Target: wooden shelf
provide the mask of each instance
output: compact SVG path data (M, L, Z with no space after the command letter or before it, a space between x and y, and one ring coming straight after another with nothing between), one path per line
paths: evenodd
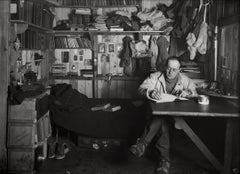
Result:
M99 75L95 77L88 77L76 76L72 75L74 76L69 75L63 76L55 76L51 74L50 77L52 79L67 79L72 80L70 79L83 80L108 80L109 77L107 76L103 76ZM123 80L136 81L140 80L140 77L136 77L122 76L113 76L112 75L111 80Z
M139 34L150 34L148 35L153 34L161 34L165 32L163 31L94 31L98 34L112 35L112 34L116 35L120 34L118 35L125 34L123 35L132 34L136 34L134 33Z
M127 8L136 7L140 7L140 5L109 5L107 6L97 6L94 8Z
M78 80L92 80L95 78L91 77L87 77L71 75L62 76L58 75L59 76L55 76L51 74L50 75L50 79L58 79L67 80L65 79L70 80L75 80L73 79Z
M27 29L28 27L32 27L40 30L47 31L52 31L52 29L47 28L40 26L39 26L35 24L30 23L23 20L10 20L11 23L14 23L22 25L23 23L23 25L27 25Z
M85 33L99 34L110 35L121 35L136 34L134 33L139 34L149 35L156 34L164 34L164 31L77 31L65 30L61 30L55 31L57 30L54 30L47 32L50 33L57 35L81 35Z
M92 8L88 6L84 6L78 5L80 6L74 5L58 5L60 6L56 6L56 8L73 8L71 9L79 8L83 8L88 9L86 8L90 9Z
M52 31L48 31L47 33L56 35L57 36L62 36L62 35L67 36L70 35L68 36L75 35L82 35L86 33L87 33L88 35L89 31L78 31L64 30L50 30Z
M111 76L111 80L124 80L129 81L127 80L132 81L136 81L140 80L140 77L132 76ZM107 76L98 75L96 78L96 79L101 80L107 80L110 78Z

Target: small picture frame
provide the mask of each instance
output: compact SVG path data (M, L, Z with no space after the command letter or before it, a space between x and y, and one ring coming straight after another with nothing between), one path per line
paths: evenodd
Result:
M84 55L84 50L79 50L79 55Z
M98 52L101 53L105 53L105 48L106 50L105 45L104 43L99 43L98 46Z
M109 53L113 53L115 51L114 46L114 44L109 44L108 47L108 51Z
M78 56L76 55L73 56L73 61L76 62L78 61Z
M82 54L79 58L79 61L83 61L83 57Z

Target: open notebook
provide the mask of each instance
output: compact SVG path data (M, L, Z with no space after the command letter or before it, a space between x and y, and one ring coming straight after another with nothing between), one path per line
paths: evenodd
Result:
M176 100L176 99L181 100L189 100L186 98L178 97L174 95L168 94L163 93L162 95L161 93L161 97L162 97L160 100L154 99L150 97L148 98L151 100L156 102L157 103L172 102Z

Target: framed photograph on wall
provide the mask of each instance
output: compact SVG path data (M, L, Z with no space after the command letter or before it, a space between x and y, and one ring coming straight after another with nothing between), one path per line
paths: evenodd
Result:
M99 43L98 46L98 52L101 53L105 53L106 49L105 47L105 43Z
M114 44L108 44L108 52L111 53L115 52Z

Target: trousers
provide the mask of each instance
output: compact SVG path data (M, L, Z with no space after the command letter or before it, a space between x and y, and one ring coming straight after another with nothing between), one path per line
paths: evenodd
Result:
M167 122L165 118L158 117L156 118L152 118L147 124L142 135L141 139L148 144L152 142L152 140L156 138L156 141L154 145L156 148L161 154L161 158L165 160L170 161L170 144L169 131L169 127Z

